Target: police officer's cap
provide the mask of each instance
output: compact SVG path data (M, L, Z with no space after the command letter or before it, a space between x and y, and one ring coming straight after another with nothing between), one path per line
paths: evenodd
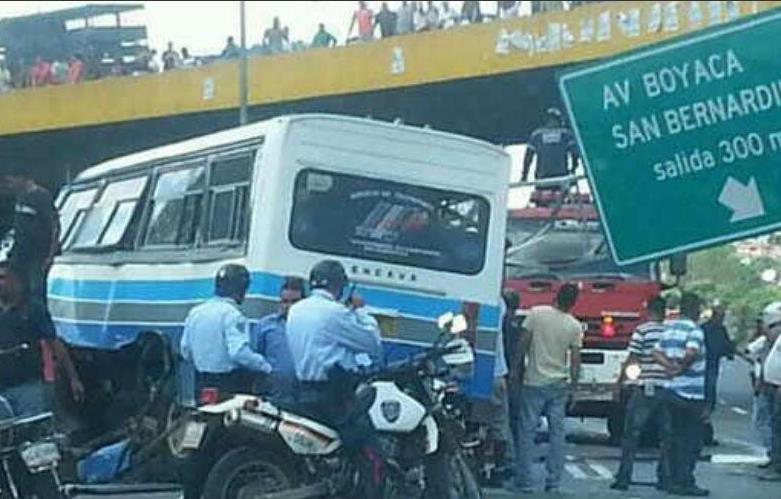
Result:
M343 287L347 284L348 280L345 270L341 263L335 260L324 260L317 263L311 270L309 279L311 289L331 288L333 286L338 286Z
M235 264L226 264L219 269L215 278L215 288L217 296L231 296L245 293L249 285L250 279L249 271L243 265Z

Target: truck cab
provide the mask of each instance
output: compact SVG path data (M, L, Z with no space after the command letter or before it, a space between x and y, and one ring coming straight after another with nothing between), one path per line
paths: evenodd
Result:
M527 206L509 211L507 226L508 248L505 271L505 287L516 290L520 294L522 311L538 305L552 303L561 285L568 282L576 283L580 289L580 295L572 313L583 325L582 365L579 391L574 396L576 402L570 411L570 416L606 418L611 438L620 438L623 428L624 407L620 400L614 400L613 389L619 376L621 367L628 354L627 349L633 330L647 319L645 309L646 301L662 290L658 278L658 265L645 263L626 266L617 266L609 252L597 211L589 194L564 190L537 190L533 192Z

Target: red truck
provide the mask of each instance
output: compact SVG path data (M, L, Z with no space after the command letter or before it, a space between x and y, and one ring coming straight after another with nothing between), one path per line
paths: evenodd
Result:
M645 306L647 300L660 292L657 264L617 265L610 254L595 207L589 194L542 190L534 192L527 207L510 211L506 233L510 244L506 261L506 286L520 292L522 310L541 304L551 304L561 284L568 282L577 283L582 291L572 313L583 323L584 333L580 386L570 416L606 418L610 437L617 440L623 431L624 405L621 401L614 401L613 390L627 353L628 342L635 327L646 319Z

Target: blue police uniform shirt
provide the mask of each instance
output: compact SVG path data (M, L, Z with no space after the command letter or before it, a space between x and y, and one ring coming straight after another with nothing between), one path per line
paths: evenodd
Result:
M184 330L180 345L181 356L193 364L196 371L203 373L222 374L241 369L269 374L272 369L268 361L261 355L251 349L247 319L240 310L238 305L232 298L216 297L192 309L186 318Z
M375 319L363 309L353 310L340 303L327 290L315 289L311 296L293 305L288 313L287 330L288 343L293 361L297 379L303 381L327 381L329 370L338 365L348 370L354 369L361 365L360 355L368 355L375 363L381 359L382 346L378 325Z
M295 370L289 348L287 338L285 317L278 313L274 313L263 317L257 325L251 328L250 332L252 349L265 357L272 367L272 375L281 379L295 379Z

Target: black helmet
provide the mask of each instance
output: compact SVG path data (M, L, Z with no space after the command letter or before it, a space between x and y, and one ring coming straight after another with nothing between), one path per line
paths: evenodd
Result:
M219 296L224 297L243 296L246 292L249 286L250 280L250 276L247 268L242 265L234 264L227 264L220 268L215 277L215 293Z
M335 260L324 260L319 262L311 269L309 279L311 289L317 289L332 288L338 286L341 290L347 285L348 279L346 272L341 263Z

